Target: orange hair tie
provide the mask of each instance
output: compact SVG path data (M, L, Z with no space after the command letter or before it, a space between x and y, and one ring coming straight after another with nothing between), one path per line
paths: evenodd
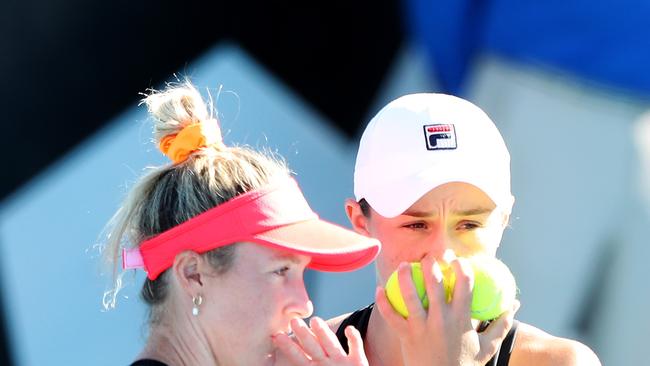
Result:
M176 164L183 162L194 152L204 147L216 144L223 145L218 125L215 120L210 123L200 123L190 124L177 133L164 136L160 141L159 148L162 153L167 156Z

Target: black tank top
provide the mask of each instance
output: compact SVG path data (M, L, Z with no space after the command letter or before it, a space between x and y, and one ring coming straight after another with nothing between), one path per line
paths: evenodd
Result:
M349 325L353 325L360 333L364 341L366 335L370 317L374 304L374 303L353 313L342 322L337 330L336 335L340 343L345 351L348 352L348 346L347 339L344 333L345 328ZM517 332L518 321L515 320L511 328L494 357L485 366L507 366L510 358Z
M150 359L143 359L136 361L129 366L167 366L167 364L163 363L162 362Z

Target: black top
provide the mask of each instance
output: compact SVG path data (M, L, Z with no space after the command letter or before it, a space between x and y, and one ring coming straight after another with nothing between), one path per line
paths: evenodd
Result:
M168 366L168 365L159 361L154 360L150 359L143 359L136 361L129 366Z
M348 352L348 348L347 339L344 333L345 328L349 325L355 326L365 341L369 320L374 304L374 303L353 313L342 322L337 330L336 335L340 343L345 351ZM515 320L511 328L494 357L485 366L508 366L510 355L512 351L517 331L518 321Z

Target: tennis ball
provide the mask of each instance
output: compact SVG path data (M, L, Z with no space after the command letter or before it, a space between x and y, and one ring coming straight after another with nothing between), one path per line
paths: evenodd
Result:
M471 317L482 321L495 319L504 312L512 307L516 294L516 285L513 275L505 264L496 258L484 256L467 258L474 273L474 284L471 307ZM408 318L408 311L400 290L396 271L390 275L385 287L387 298L395 310L404 317ZM425 309L428 308L429 303L425 288L421 263L411 263L412 275L417 293ZM455 274L450 265L440 263L443 276L443 286L445 291L447 302L451 301L455 280Z
M386 284L385 289L388 300L396 311L406 318L408 317L408 311L406 305L402 296L398 281L398 274L396 270L390 276ZM428 308L429 303L425 287L422 269L421 268L421 263L417 262L411 264L411 272L412 276L418 296L423 305L424 308Z
M509 268L501 261L492 257L474 257L470 260L474 273L474 284L471 308L472 319L473 318L483 321L495 319L504 312L512 308L517 292L516 282Z

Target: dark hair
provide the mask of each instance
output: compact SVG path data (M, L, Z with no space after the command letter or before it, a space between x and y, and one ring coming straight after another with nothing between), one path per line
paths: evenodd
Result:
M371 207L364 197L362 199L358 201L359 204L363 215L367 218L370 218L371 212Z

